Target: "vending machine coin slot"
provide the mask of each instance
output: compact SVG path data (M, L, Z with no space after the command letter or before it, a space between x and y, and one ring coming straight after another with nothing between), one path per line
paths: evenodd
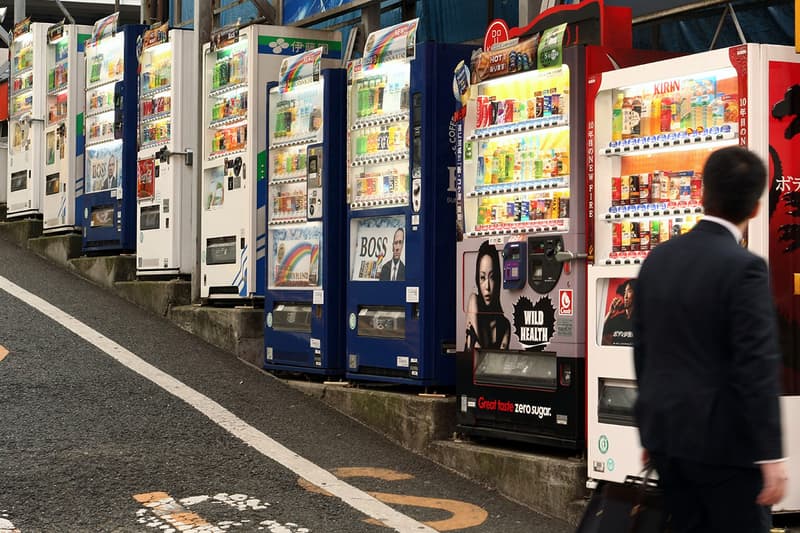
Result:
M548 294L555 288L563 270L563 264L556 259L556 254L564 249L563 238L559 236L551 237L528 237L528 281L531 288L539 294Z
M525 284L525 274L527 271L526 263L527 253L527 242L508 242L503 249L503 289L508 290L518 290L524 288Z

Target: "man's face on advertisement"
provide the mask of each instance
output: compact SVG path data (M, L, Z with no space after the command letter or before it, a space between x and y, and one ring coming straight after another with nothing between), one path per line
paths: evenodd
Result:
M399 261L401 256L402 251L404 242L404 232L402 229L398 229L395 233L393 239L393 243L392 247L393 253L393 261Z

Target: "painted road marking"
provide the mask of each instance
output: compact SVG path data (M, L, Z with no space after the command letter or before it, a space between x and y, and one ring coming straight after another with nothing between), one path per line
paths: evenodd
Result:
M6 348L1 345L0 346L0 361L2 361L9 353L9 352Z
M146 528L165 533L218 533L235 530L241 528L246 531L264 531L268 533L310 533L310 529L292 522L283 523L266 517L262 511L269 509L270 504L244 494L238 493L231 494L222 492L213 496L205 495L187 497L176 500L163 491L133 495L134 498L145 506L136 512L137 522ZM217 521L211 524L210 516L216 517ZM200 507L198 511L189 508ZM200 517L201 512L208 516Z
M437 509L449 512L452 516L446 520L430 521L424 523L430 527L440 532L459 530L478 526L484 523L488 516L488 512L479 506L455 500L376 492L367 492L372 496L385 503L389 504ZM339 478L368 477L389 481L396 481L413 479L412 475L398 472L390 469L362 467L346 467L332 470ZM308 491L328 496L332 495L301 478L297 483ZM374 525L384 525L373 519L368 519L364 521Z
M20 533L19 529L16 529L13 523L8 519L9 515L6 510L0 510L0 533ZM1 345L0 349L2 349Z
M435 533L435 530L397 511L361 490L344 482L329 472L292 451L245 422L217 403L155 367L57 307L20 287L4 277L0 276L0 288L32 307L106 353L117 361L195 408L221 427L261 453L317 486L323 488L355 509L401 533Z
M155 516L169 525L182 531L192 528L202 528L210 533L224 533L225 530L211 525L197 514L188 511L165 492L153 492L134 495L134 499L140 503L145 507L150 509Z

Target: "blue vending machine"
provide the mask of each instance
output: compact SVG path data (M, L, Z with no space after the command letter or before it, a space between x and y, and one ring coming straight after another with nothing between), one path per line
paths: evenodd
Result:
M76 184L80 195L77 201L78 218L82 217L82 249L84 253L135 251L137 164L137 114L138 110L137 85L137 42L146 27L142 25L127 25L117 29L118 12L95 23L91 39L86 42L85 162L83 181Z
M342 69L321 69L323 49L319 48L282 60L279 82L268 90L268 108L267 259L266 286L264 306L265 326L264 335L265 349L264 368L331 375L344 373L344 250L342 246L345 236L344 212L346 181L345 154L346 127L345 110L346 71Z
M455 156L452 120L455 103L452 87L453 70L460 61L469 61L471 46L415 43L417 19L369 34L362 60L352 63L348 78L349 160L348 237L346 378L354 380L378 381L423 386L450 386L455 382L455 322L452 311L455 300L455 203L454 174Z

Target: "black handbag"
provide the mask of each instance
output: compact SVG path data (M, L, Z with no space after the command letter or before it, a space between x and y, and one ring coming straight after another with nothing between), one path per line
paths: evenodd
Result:
M668 533L668 519L665 509L662 491L651 481L652 469L645 471L641 482L621 484L617 483L605 483L600 490L596 490L590 499L576 533Z

